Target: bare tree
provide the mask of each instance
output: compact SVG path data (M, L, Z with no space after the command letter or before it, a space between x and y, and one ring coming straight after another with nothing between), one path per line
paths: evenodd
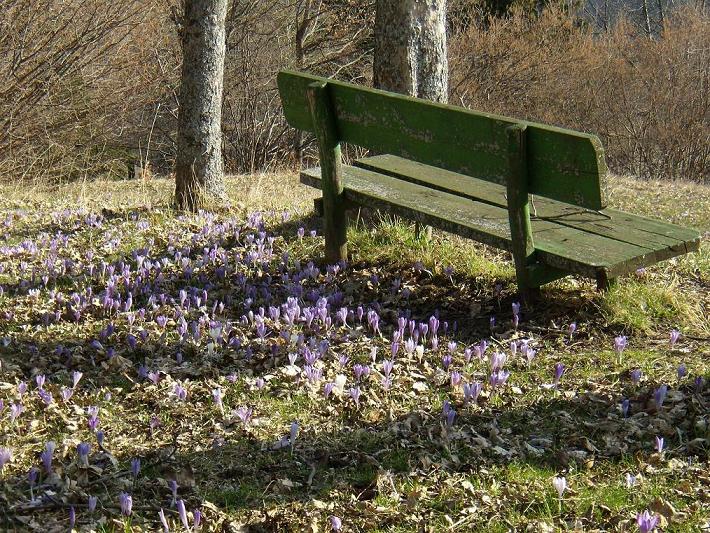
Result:
M648 4L648 0L642 0L642 10L644 29L647 36L650 40L653 37L649 12Z
M221 121L225 54L225 22L227 11L227 0L185 0L181 32L183 57L178 124L178 145L176 161L176 179L175 202L178 209L195 210L207 201L224 198Z
M441 102L448 101L448 69L446 35L446 0L377 0L376 9L374 65L374 83L376 87L383 89Z

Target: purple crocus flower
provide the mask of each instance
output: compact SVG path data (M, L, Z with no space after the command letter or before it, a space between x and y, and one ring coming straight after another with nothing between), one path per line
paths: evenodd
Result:
M234 412L239 418L242 422L245 427L249 424L253 413L253 409L245 406L241 406L234 411Z
M329 518L332 532L333 531L340 532L342 528L342 521L339 517L332 515Z
M126 337L126 341L128 345L131 350L135 350L135 349L137 345L137 339L134 335L130 334L129 333Z
M88 466L88 456L90 452L90 444L83 442L77 445L77 452L79 456L80 461L84 466Z
M686 365L682 363L678 366L677 370L678 378L681 379L685 377L688 374Z
M76 523L76 512L74 506L70 506L69 511L69 520L70 530L74 530L73 529Z
M224 409L223 404L223 398L221 388L217 388L212 390L212 395L214 403L218 406L219 410L223 412Z
M447 354L448 355L443 356L442 359L442 365L444 369L444 370L448 370L449 367L453 361L453 360L452 356Z
M99 424L99 420L97 416L90 416L87 422L87 424L89 428L92 432L95 432Z
M81 379L83 375L83 373L79 371L74 371L72 375L73 383L72 388L76 388L77 385Z
M394 367L394 361L390 360L384 360L382 364L384 376L389 377Z
M464 384L463 388L464 398L464 403L468 403L470 401L476 403L482 389L482 384L477 382L469 384Z
M160 520L163 527L164 533L169 533L170 530L167 521L163 508L161 508L158 513L159 515Z
M181 499L177 501L177 508L180 519L186 531L190 531L189 523L188 520L187 513L184 501Z
M628 344L628 340L626 336L617 336L614 340L614 349L618 356L620 357L622 353Z
M471 348L465 348L464 351L464 358L466 363L470 363L472 355L472 351Z
M37 468L33 467L28 471L28 481L30 485L31 489L35 485L39 476L39 471Z
M502 369L507 359L506 353L498 352L494 352L491 358L491 367L493 372L497 371Z
M103 346L100 341L99 341L95 339L91 341L90 345L93 349L97 351L101 351L103 350Z
M299 430L299 425L297 421L293 421L290 427L290 433L289 440L291 449L291 453L293 453L297 436L298 436Z
M642 374L642 373L640 369L633 369L630 373L630 377L634 385L638 385L640 381Z
M133 458L131 462L131 472L134 479L137 478L140 472L141 466L141 462L140 458Z
M18 390L18 394L21 400L22 397L26 392L28 388L27 383L23 381L18 384L17 388Z
M262 378L260 377L255 380L255 385L257 389L258 390L259 390L263 389L265 385L265 380Z
M568 330L568 331L570 338L571 339L573 335L576 331L577 330L577 326L576 322L573 322L569 325Z
M119 496L119 501L121 512L126 516L130 516L132 512L132 508L133 502L132 497L129 493L121 492Z
M362 377L366 377L370 374L370 369L368 365L355 364L353 367L353 371L355 378L359 381Z
M662 453L664 446L664 438L656 435L655 440L655 444L656 450L659 454Z
M628 415L630 404L630 400L628 399L623 399L621 405L622 410L622 414L624 418L628 417Z
M356 405L356 407L359 407L359 401L361 393L361 389L358 387L352 387L354 388L350 388L349 393L351 398L352 398Z
M512 305L512 311L514 316L515 316L519 315L520 309L520 303L516 302L513 302Z
M445 400L442 405L442 413L445 418L447 414L452 408L451 403L447 400Z
M185 401L187 397L187 390L179 384L176 384L173 391L174 395L176 396L178 400Z
M446 417L446 424L448 428L452 428L456 414L456 412L453 408L449 408L445 415Z
M46 377L44 374L40 374L35 377L35 379L37 386L40 390L43 389L44 385L46 381Z
M51 475L52 471L52 466L53 454L56 448L56 444L52 441L48 441L45 446L45 449L40 456L45 470L46 474Z
M490 383L494 389L505 384L511 373L505 371L501 369L493 372L490 377Z
M680 331L674 329L670 332L669 344L672 349L679 339L680 339L681 335Z
M38 394L42 400L45 404L47 406L51 405L53 402L53 398L52 393L43 389L39 389Z
M486 352L488 348L488 344L486 340L481 340L478 346L474 348L474 352L477 356L479 359L483 360Z
M24 410L24 406L20 403L13 403L10 408L10 420L13 425L15 421Z
M667 394L667 389L669 388L664 384L654 391L654 400L657 410L660 410L663 404Z
M537 351L529 346L526 342L521 347L521 352L525 357L528 365L530 365L535 357L537 353Z
M694 383L695 391L698 393L702 392L702 391L704 387L705 381L702 376L697 376L694 381Z
M93 513L96 509L98 501L98 498L95 496L89 496L88 499L88 512Z
M460 385L462 380L462 376L460 372L456 371L452 371L450 375L450 380L452 388L456 388Z
M176 481L172 479L168 481L168 487L171 492L172 498L171 506L176 504L175 503L177 498L178 485Z
M68 402L70 400L74 393L74 388L62 387L61 392L62 399L64 402Z
M656 527L660 519L658 515L651 515L647 509L642 513L638 513L636 520L640 533L649 533L653 531Z
M96 434L97 443L99 447L99 448L103 448L103 444L105 436L105 435L103 431L97 431Z
M193 531L195 531L199 529L201 523L202 515L201 511L198 509L194 509L193 512Z
M4 467L4 466L12 460L12 453L10 449L8 448L0 448L0 471L1 473Z
M554 365L554 383L555 387L557 387L561 378L565 371L565 366L560 362L559 362Z

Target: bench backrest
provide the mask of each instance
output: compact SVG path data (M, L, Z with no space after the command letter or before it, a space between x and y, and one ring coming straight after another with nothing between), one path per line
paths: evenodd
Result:
M388 153L469 176L505 185L510 171L506 128L514 124L527 124L527 180L530 193L591 209L605 208L602 182L607 172L602 145L596 136L565 129L508 118L491 114L475 112L456 106L446 105L292 71L281 71L278 76L278 85L285 115L289 124L299 130L314 132L307 96L307 87L314 82L327 82L330 99L335 114L339 140L382 153Z

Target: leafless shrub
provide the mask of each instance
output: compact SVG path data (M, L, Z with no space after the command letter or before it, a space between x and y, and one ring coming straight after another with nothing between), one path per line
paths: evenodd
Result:
M470 25L467 30L454 38L451 45L452 101L481 110L566 126L596 133L602 137L612 170L650 178L676 179L681 178L710 183L710 92L708 88L710 61L710 19L700 11L691 9L678 11L667 20L662 37L650 40L623 19L607 33L597 35L562 10L550 8L537 18L518 12L505 19L487 19Z
M1 0L0 11L4 14L0 20L0 90L0 167L2 174L42 176L58 171L72 173L92 168L97 160L105 159L101 154L108 149L107 139L102 136L107 125L99 119L111 117L110 101L103 98L111 88L110 80L119 76L124 65L116 60L128 44L128 38L140 21L141 3L136 0L119 0L108 3L98 0Z
M478 0L451 0L450 7L451 102L481 110L562 125L601 134L612 170L648 177L687 178L707 182L710 162L709 111L710 20L701 10L687 9L665 17L662 35L653 39L623 20L599 35L564 11L550 7L538 17L515 11L505 18L487 17ZM135 176L135 168L148 168L157 173L169 173L174 159L180 61L180 0L0 0L0 176L4 179L28 178L45 180ZM274 78L280 68L293 68L366 84L371 82L373 3L365 0L236 0L230 3L223 121L226 165L231 172L250 172L310 161L316 153L311 139L289 129L282 115Z

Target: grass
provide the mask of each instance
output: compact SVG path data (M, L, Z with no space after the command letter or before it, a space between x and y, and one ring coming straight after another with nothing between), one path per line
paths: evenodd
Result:
M0 254L3 266L0 276L0 400L0 447L12 448L13 458L1 469L0 521L5 529L21 529L29 522L66 530L70 505L78 511L77 529L113 531L151 531L160 528L156 511L164 507L174 531L181 526L166 482L177 480L179 498L205 515L204 531L241 527L256 531L327 529L331 514L342 518L346 530L395 532L429 530L498 531L577 529L631 530L636 513L648 508L663 515L665 531L694 531L708 524L707 491L710 386L697 393L692 379L708 376L709 244L704 240L700 253L669 261L623 280L609 293L596 293L590 281L570 277L545 287L542 303L524 311L518 331L509 324L516 289L508 256L473 242L436 232L430 240L417 238L413 224L383 215L362 212L349 231L352 260L346 270L329 271L317 261L322 251L319 222L310 216L313 192L299 186L293 174L232 178L228 190L236 205L219 213L180 217L169 209L170 182L163 180L11 190L0 202ZM668 198L633 180L617 178L610 189L614 206L710 230L707 187L675 183ZM486 385L477 402L466 404L441 363L450 341L456 342L453 365L467 382L488 380L489 364L474 359L467 364L462 349L487 338L493 350L509 351L510 343L525 340L538 352L530 363L518 354L504 365L512 373L507 385L496 392ZM439 348L428 344L421 358L398 349L391 387L382 386L383 359L388 358L398 317L405 312L424 323L435 312L440 314ZM284 313L275 321L268 311L296 290L299 285L301 308L315 305L317 294L333 297L332 327L298 325L284 338ZM132 272L117 281L116 293L141 286L135 275L140 255L155 264L142 275L152 284L147 292L136 291L131 310L106 311L100 302L109 278L99 271L112 263L119 273L129 264ZM27 475L48 440L56 441L55 476L42 475L34 491L45 499L30 506ZM312 352L326 339L329 347L316 365L324 374L317 384L288 365L287 354L298 352L297 367L303 367L305 354L297 335ZM260 209L275 252L263 263L248 261L246 253L258 250L259 229L246 220ZM343 328L334 313L341 305L353 310L378 307L381 335L352 316ZM106 443L101 450L86 423L88 406L98 406ZM29 383L22 414L11 424L8 412L22 380ZM34 377L45 373L54 401L47 407L39 397ZM135 504L130 522L119 512L118 493L131 492ZM89 470L78 464L75 449L80 442L92 443ZM180 340L177 331L181 312L201 335ZM347 389L324 398L323 385L347 375ZM178 312L181 288L193 299L208 291L208 299ZM85 373L70 400L61 401L61 388L70 386L76 369ZM294 447L278 445L295 420L301 427ZM565 476L569 487L560 503L551 482L554 476ZM629 335L629 345L620 358L612 349L615 335ZM264 307L267 331L262 342L255 329L259 307ZM654 405L653 393L663 383L669 394L660 412ZM453 425L447 428L441 411L446 400L457 410ZM254 409L251 422L245 426L233 412L242 406ZM353 364L370 364L370 376L355 381ZM557 361L567 368L557 388L550 386ZM141 457L142 470L134 482L129 471L132 457ZM223 325L217 346L209 339L213 319ZM139 374L139 367L161 373L157 385ZM673 349L667 345L671 327L684 334ZM359 407L347 395L354 385L363 391ZM87 513L87 496L99 497L98 512ZM628 374L636 367L642 371L641 383L633 385ZM658 434L666 440L662 456L653 451ZM191 272L186 273L175 250L190 258ZM620 415L623 398L631 399L629 419ZM316 236L295 237L297 228L316 229ZM222 391L223 412L212 398L216 388ZM177 385L187 389L186 401L175 398ZM628 488L625 474L638 476L639 484ZM321 271L302 274L311 260ZM575 320L578 330L571 338L566 327ZM59 230L67 240L51 248ZM162 314L169 318L164 329L155 320ZM128 346L128 333L136 337L135 349ZM687 367L688 376L678 376L678 365ZM46 286L40 277L52 266ZM71 313L84 309L78 322ZM146 316L130 315L142 307ZM161 424L150 429L153 415Z

